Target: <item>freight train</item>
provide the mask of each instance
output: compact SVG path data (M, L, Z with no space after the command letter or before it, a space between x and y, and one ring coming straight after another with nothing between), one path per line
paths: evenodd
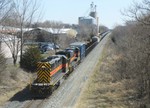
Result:
M95 36L93 37L92 37L90 41L86 43L84 42L77 42L70 44L71 45L67 48L61 51L56 52L56 54L48 57L45 59L44 59L37 63L37 75L36 79L30 86L31 93L35 95L33 96L38 96L42 97L49 96L49 94L53 94L52 93L60 84L61 79L66 79L69 75L69 74L73 72L74 68L84 60L84 59L89 53L99 42L99 38Z

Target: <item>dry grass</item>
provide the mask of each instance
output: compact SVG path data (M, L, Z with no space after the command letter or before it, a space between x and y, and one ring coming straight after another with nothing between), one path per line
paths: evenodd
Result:
M1 73L0 78L0 98L1 96L0 101L0 106L4 104L7 101L15 94L25 88L29 82L29 74L25 72L17 67L12 66L8 66L6 70L5 71Z
M114 65L115 65L115 62L113 62L122 58L122 57L123 56L114 54L113 49L110 49L108 46L110 43L109 41L107 46L104 49L108 49L103 51L103 55L99 61L99 63L96 68L95 71L88 81L78 100L76 106L75 104L75 108L129 108L129 105L132 106L132 101L131 103L128 99L130 94L134 93L133 90L127 90L125 87L126 80L116 81L114 78L111 73ZM111 54L111 58L110 56ZM130 108L132 108L131 106Z

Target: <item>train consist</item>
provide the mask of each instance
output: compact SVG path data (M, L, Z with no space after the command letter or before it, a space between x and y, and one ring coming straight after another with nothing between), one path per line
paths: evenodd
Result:
M84 42L77 42L70 44L71 45L67 48L61 51L56 52L56 54L52 56L47 57L47 58L40 61L37 65L37 75L36 79L30 86L31 93L35 95L36 96L44 97L47 96L53 92L53 90L57 88L60 84L61 79L66 79L69 75L74 69L89 53L99 42L100 39L98 37L94 36L90 41L86 43Z

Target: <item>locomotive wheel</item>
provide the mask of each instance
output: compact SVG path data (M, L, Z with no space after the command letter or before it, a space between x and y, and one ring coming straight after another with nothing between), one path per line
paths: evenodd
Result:
M74 70L72 66L70 67L69 68L69 73L73 72L73 70Z
M52 86L49 91L50 96L54 91L54 88L56 87Z
M58 81L56 85L55 84L56 90L60 85L60 81Z

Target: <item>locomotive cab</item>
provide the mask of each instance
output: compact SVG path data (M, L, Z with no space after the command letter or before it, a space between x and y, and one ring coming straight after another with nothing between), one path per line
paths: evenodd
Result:
M67 52L64 50L62 51L60 51L56 52L56 55L63 55L67 57L67 59L70 59L70 55L71 56L69 52Z
M78 52L79 56L78 54L79 58L78 56L79 60L77 60L81 62L85 57L86 47L84 46L86 46L85 42L76 42L69 45L71 46L69 47L74 48L78 48L79 50L79 54Z
M65 52L70 52L71 57L69 58L72 58L71 61L77 61L80 54L80 49L77 47L71 47L64 49L67 51Z

